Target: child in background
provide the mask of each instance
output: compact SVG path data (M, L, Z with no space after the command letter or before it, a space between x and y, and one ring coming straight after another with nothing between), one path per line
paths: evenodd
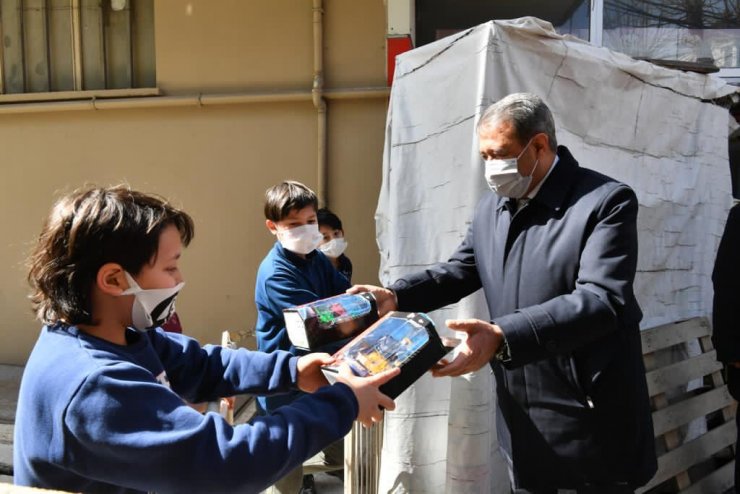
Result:
M176 296L184 284L178 261L195 233L191 217L161 199L122 187L82 189L59 200L53 208L29 260L33 307L39 319L45 324L25 368L20 388L14 434L14 478L15 484L79 492L258 492L332 442L346 435L355 416L367 426L383 416L378 406L393 408L393 402L376 388L394 375L362 380L345 367L340 385L327 386L319 367L332 361L325 353L297 358L286 352L260 353L199 344L186 336L165 332L159 327L172 313ZM215 412L202 415L186 405L180 395L195 403L240 393L273 394L296 389L312 393L249 424L231 426Z
M289 340L282 310L343 293L350 287L349 280L335 269L328 258L316 250L323 238L319 232L317 216L318 201L314 192L303 184L293 181L286 181L267 189L265 196L265 225L277 240L259 267L255 287L255 302L258 313L256 332L258 350L265 351L286 350L296 355L307 353L295 348ZM311 493L314 488L311 473L343 469L343 441L335 441L319 455L287 475L272 487L268 493ZM258 397L259 412L268 416L302 395L298 390L291 394ZM332 347L327 347L326 351L331 354L341 346L341 342Z
M344 253L348 245L345 239L342 223L338 216L327 208L318 209L317 215L319 230L323 237L322 243L319 246L319 250L327 256L336 270L346 277L351 283L352 271L352 264L350 260Z

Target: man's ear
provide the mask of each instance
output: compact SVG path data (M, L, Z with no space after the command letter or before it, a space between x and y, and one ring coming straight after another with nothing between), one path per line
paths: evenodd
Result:
M274 235L278 234L277 233L277 229L276 224L272 221L268 219L268 220L265 221L266 226L270 232Z
M122 292L129 288L129 284L125 276L125 272L121 265L116 263L105 263L98 271L96 281L97 286L103 293L114 296L120 296Z
M549 136L544 133L538 133L534 138L534 143L537 149L538 153L543 150L548 152L550 149Z

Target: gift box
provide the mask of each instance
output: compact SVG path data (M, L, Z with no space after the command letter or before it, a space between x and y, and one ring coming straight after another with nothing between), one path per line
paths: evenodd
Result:
M339 368L343 363L347 363L355 374L361 376L373 375L397 367L401 368L401 373L380 387L383 393L394 399L412 384L450 351L458 341L452 339L440 338L431 319L425 313L390 312L347 344L333 355L335 363L321 368L330 383L335 382Z
M344 294L320 300L299 306L285 309L283 313L289 338L292 344L297 348L313 351L323 346L358 334L378 320L377 306L374 296L370 293L365 292L356 295Z

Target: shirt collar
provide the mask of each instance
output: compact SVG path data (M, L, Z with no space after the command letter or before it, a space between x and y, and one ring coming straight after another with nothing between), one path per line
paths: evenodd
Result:
M546 174L540 182L527 194L526 199L530 199L534 198L552 172L559 160L559 156L556 154L552 164Z

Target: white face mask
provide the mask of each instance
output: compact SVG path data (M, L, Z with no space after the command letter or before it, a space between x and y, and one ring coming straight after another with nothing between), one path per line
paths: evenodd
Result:
M335 238L324 244L318 248L327 256L333 258L338 258L346 249L348 244L345 239L340 237L341 238Z
M310 253L317 248L323 239L323 235L319 231L317 224L307 224L301 226L285 230L277 230L277 237L283 247L288 250L303 255Z
M522 198L528 189L531 183L533 174L538 164L539 160L536 161L533 169L529 176L522 176L518 171L518 160L526 150L531 142L531 138L530 140L518 156L514 158L504 159L493 159L485 161L485 167L484 176L490 188L500 196L512 198Z
M177 294L184 287L184 281L174 287L159 289L142 289L134 279L128 272L124 272L129 285L128 289L124 291L121 295L129 295L133 294L135 297L132 309L132 326L138 330L145 330L160 326L166 322L174 311L174 305Z

